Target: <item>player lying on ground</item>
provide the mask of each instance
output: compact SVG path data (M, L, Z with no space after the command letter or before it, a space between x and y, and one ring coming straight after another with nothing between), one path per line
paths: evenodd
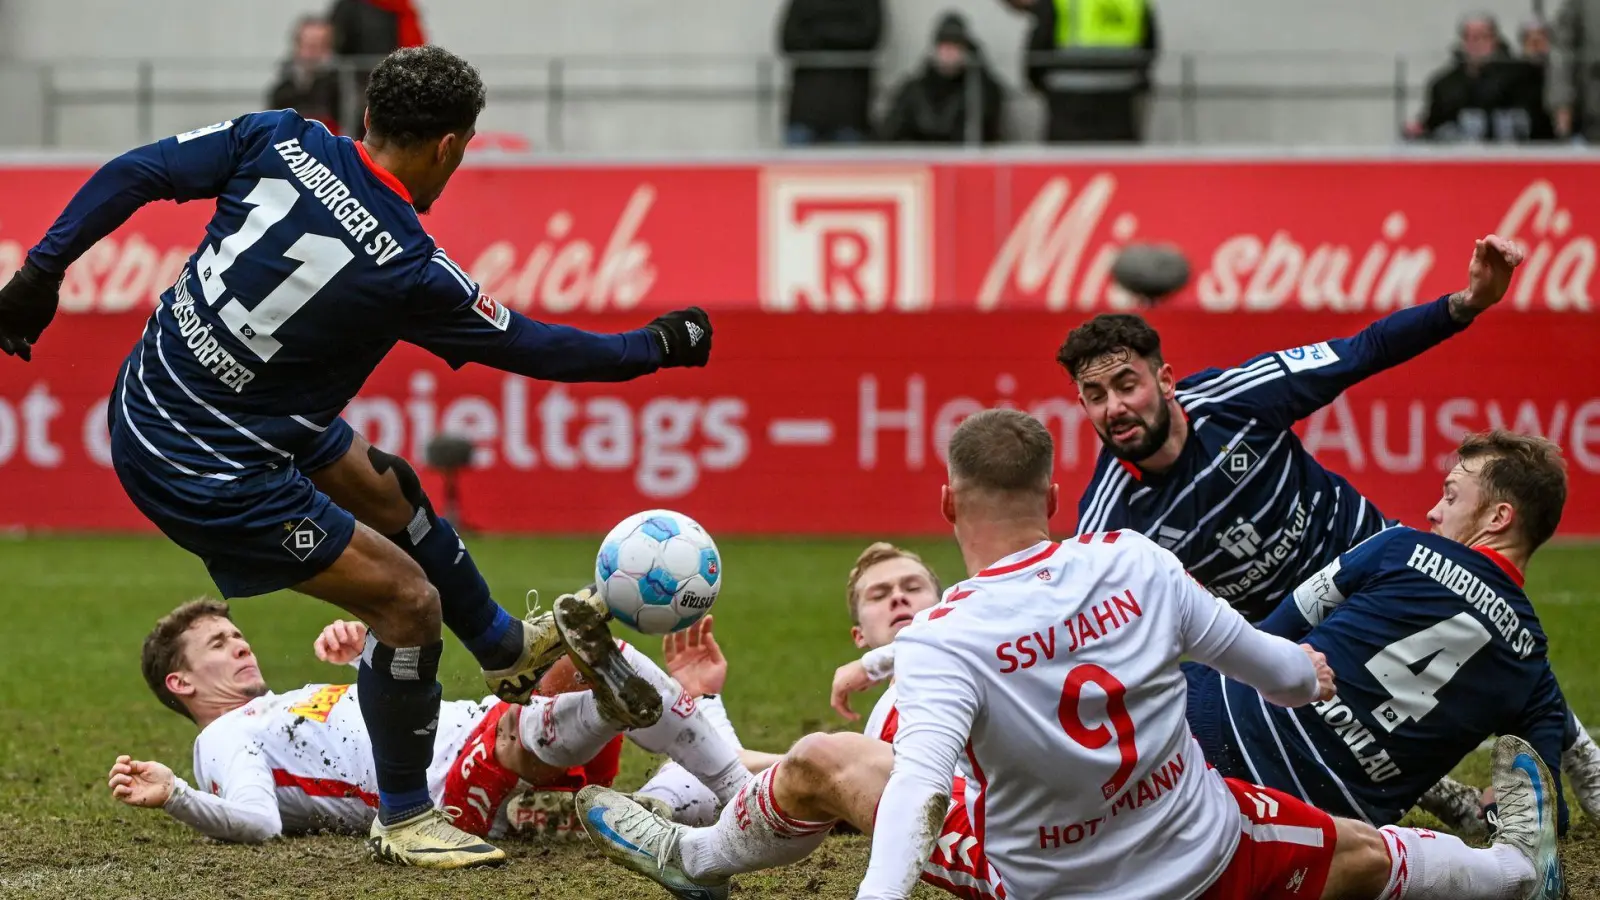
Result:
M862 735L812 735L741 791L712 829L691 829L663 820L615 791L589 786L578 795L590 833L608 856L657 880L682 897L724 897L731 874L793 862L815 848L838 818L870 831L876 819L896 825L875 831L872 857L859 898L907 898L931 853L969 860L977 879L950 887L960 895L1024 898L1125 896L1235 898L1556 898L1561 890L1550 776L1536 754L1515 738L1502 738L1496 749L1495 779L1503 823L1495 847L1475 851L1449 835L1334 818L1283 793L1223 778L1206 766L1182 716L1185 686L1178 659L1197 658L1257 687L1272 702L1294 706L1332 695L1333 676L1318 653L1253 629L1230 606L1199 588L1170 553L1132 532L1117 532L1057 543L1047 536L1058 493L1049 480L1055 448L1043 425L1016 410L989 410L969 418L951 436L943 512L954 525L969 576L901 633L897 675L899 725L893 750ZM1056 649L1024 666L999 652L1024 637ZM950 788L964 748L971 774L954 809ZM963 835L948 828L958 811L971 823Z
M200 730L192 752L196 786L191 787L162 763L119 757L109 776L113 797L129 805L159 808L208 836L225 841L254 842L317 830L356 831L369 828L377 801L369 734L359 710L360 685L312 684L279 695L269 691L252 650L221 601L199 600L184 604L162 619L143 643L141 667L153 692L166 706L194 721ZM633 667L657 689L668 711L652 727L624 732L614 711L617 703L600 682L579 681L577 668L563 661L541 679L541 693L522 707L492 698L442 703L435 752L427 773L432 800L453 813L455 826L480 837L505 822L503 803L520 782L545 791L573 791L586 784L610 784L617 774L621 733L649 752L664 753L725 802L749 776L735 748L704 713L716 700L693 701L672 678L636 649L621 649ZM333 664L355 664L367 645L366 627L354 622L334 622L315 641L316 656ZM705 679L697 660L680 655L673 662L683 676L696 683Z
M130 151L96 171L0 292L0 350L26 358L53 317L63 276L71 264L148 202L215 199L215 210L200 246L158 304L117 378L108 407L112 463L132 502L172 540L200 557L225 598L293 589L341 606L372 629L357 679L374 757L379 807L369 846L378 858L434 868L496 863L504 854L452 827L431 804L427 776L440 700L441 622L471 649L499 698L520 703L532 693L537 677L563 654L559 609L524 626L496 604L449 523L434 515L411 467L395 456L373 450L338 416L373 370L397 342L414 343L457 367L474 362L528 377L573 382L629 380L669 366L705 366L710 353L711 323L698 308L669 313L634 331L605 335L536 322L495 303L429 236L418 218L439 198L460 163L487 95L476 69L439 47L398 50L374 69L367 91L366 136L357 143L288 111L255 112ZM652 688L611 651L590 661L627 701L622 710L633 727L647 727L660 715ZM587 645L610 647L598 617L579 614L590 626Z
M1432 534L1402 527L1387 529L1340 556L1298 588L1260 626L1263 630L1316 647L1338 673L1337 697L1293 711L1267 707L1246 687L1201 666L1185 667L1190 681L1189 720L1209 762L1224 775L1278 788L1326 810L1380 824L1397 822L1428 788L1491 734L1522 736L1556 773L1568 720L1566 705L1548 661L1545 632L1521 584L1530 558L1558 526L1568 487L1560 447L1547 440L1499 430L1465 437L1437 504L1428 513ZM1477 792L1468 788L1461 802L1467 810L1477 810ZM1560 798L1560 778L1551 787Z
M1172 551L1209 591L1228 600L1254 623L1267 616L1287 593L1365 539L1393 524L1342 476L1323 467L1305 448L1290 428L1365 379L1408 360L1456 335L1504 297L1524 252L1513 242L1491 235L1475 244L1465 289L1424 305L1398 310L1350 337L1257 356L1229 369L1206 369L1179 380L1162 356L1159 334L1138 315L1100 315L1071 331L1056 358L1076 384L1082 405L1103 444L1093 477L1079 501L1079 533L1133 528ZM1574 719L1562 765L1585 812L1600 821L1600 750ZM1476 803L1459 803L1460 792L1432 792L1423 805L1457 829L1474 826Z

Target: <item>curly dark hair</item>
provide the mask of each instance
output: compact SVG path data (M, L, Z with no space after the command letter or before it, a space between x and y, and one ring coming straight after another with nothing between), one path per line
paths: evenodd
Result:
M367 89L367 104L371 132L404 147L435 140L449 133L464 133L472 127L486 104L486 90L478 71L463 59L436 45L397 49L380 62L372 71Z
M1083 365L1120 349L1127 349L1158 367L1163 363L1158 332L1139 316L1131 314L1100 314L1071 331L1057 352L1056 359L1075 381Z

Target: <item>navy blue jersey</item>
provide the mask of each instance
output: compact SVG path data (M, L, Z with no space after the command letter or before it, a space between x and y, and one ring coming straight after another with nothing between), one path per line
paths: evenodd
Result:
M1344 552L1392 523L1343 477L1325 468L1313 458L1290 428L1361 380L1411 358L1462 330L1449 314L1447 297L1436 302L1391 313L1353 336L1258 356L1228 370L1207 369L1179 381L1176 397L1188 420L1190 434L1175 464L1163 473L1146 472L1118 460L1102 446L1094 475L1080 500L1078 533L1127 529L1141 532L1174 553L1201 584L1255 622L1267 615L1287 592Z
M83 187L30 257L46 271L59 272L147 201L216 199L216 209L201 243L150 318L111 394L110 416L128 428L145 451L180 474L224 481L290 461L330 425L394 344L402 340L425 348L457 367L473 361L532 377L569 381L622 380L656 369L662 350L647 331L599 334L534 322L496 303L426 234L403 184L368 158L362 146L290 111L252 113L131 151L106 165Z
M1223 678L1223 727L1255 781L1285 789L1334 814L1361 818L1378 825L1397 822L1421 795L1488 737L1500 734L1520 735L1534 747L1557 777L1566 722L1565 703L1546 657L1546 637L1514 567L1496 554L1402 526L1385 531L1340 556L1284 600L1260 628L1323 651L1336 675L1336 698L1291 710L1269 705L1249 686Z

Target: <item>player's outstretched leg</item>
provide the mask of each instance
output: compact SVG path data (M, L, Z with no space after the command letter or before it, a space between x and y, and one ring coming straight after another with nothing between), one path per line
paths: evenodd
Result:
M416 564L371 528L357 523L350 543L332 566L295 588L299 591L339 605L369 624L368 641L357 676L359 705L371 739L379 792L379 813L370 832L368 851L380 861L431 868L455 868L503 863L504 852L454 827L433 805L427 782L441 699L437 673L442 650L437 594Z
M1493 782L1499 807L1500 829L1492 846L1486 849L1473 849L1452 835L1390 825L1377 830L1363 823L1338 819L1339 842L1323 898L1327 900L1558 900L1565 895L1556 837L1556 802L1553 779L1535 751L1520 738L1500 737L1493 752Z
M711 828L691 828L662 819L618 792L591 786L578 793L579 818L595 844L613 861L657 881L679 898L726 897L730 875L793 864L813 852L841 819L870 834L874 812L894 762L891 746L858 734L809 734L776 764L747 781Z
M589 684L596 704L606 718L628 729L645 729L661 720L663 705L661 692L632 667L608 630L609 610L593 584L576 592L560 596L554 604L553 623L568 654Z
M1566 894L1557 841L1557 794L1554 780L1538 753L1522 739L1512 736L1502 736L1497 740L1493 754L1493 781L1501 824L1495 840L1495 848L1513 848L1533 869L1533 883L1529 891L1520 895L1531 900L1559 900Z
M523 704L533 693L539 677L565 653L549 613L533 617L526 623L513 617L495 602L471 555L449 521L436 515L414 469L402 458L371 446L360 434L347 434L348 449L328 464L308 472L313 483L362 522L378 530L416 562L439 595L442 621L475 656L493 693L507 702ZM349 428L341 421L328 432L344 434ZM327 439L331 445L341 440L339 434Z
M741 760L738 748L728 741L667 673L637 649L626 645L619 649L625 663L655 691L665 711L651 727L629 730L612 717L598 694L591 690L533 697L525 708L518 723L521 746L544 764L560 770L585 764L618 734L623 733L645 750L666 755L711 790L722 804L731 800L750 775Z

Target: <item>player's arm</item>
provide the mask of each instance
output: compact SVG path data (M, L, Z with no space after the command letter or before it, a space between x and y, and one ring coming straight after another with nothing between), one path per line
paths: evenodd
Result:
M425 267L414 290L411 314L401 322L400 338L430 351L457 369L470 362L539 380L575 383L628 381L666 367L706 365L712 338L709 318L698 307L664 314L642 328L619 333L601 333L533 320L492 300L452 261L439 250Z
M158 200L184 201L218 196L234 173L243 149L268 138L282 112L252 114L130 150L100 167L75 194L42 239L27 254L22 267L0 291L0 350L29 360L32 347L55 315L61 283L67 268L95 244L122 225L142 206Z
M268 112L251 114L130 150L103 165L84 183L43 238L27 255L27 260L45 272L60 275L89 248L116 229L144 205L159 200L185 201L218 197L236 171L238 163L245 150L267 138L284 112Z
M214 839L240 843L260 843L280 835L282 828L272 775L258 754L236 753L224 761L225 771L220 784L220 796L195 789L160 762L134 760L127 756L120 756L111 771L109 785L115 799L132 806L162 809L175 819Z
M898 678L900 726L894 741L894 766L878 807L878 821L905 825L875 830L870 861L857 896L858 900L898 900L909 897L937 840L946 813L957 762L982 703L980 690L968 670L949 652L919 639L908 640L902 633L900 651L901 673Z
M895 660L894 644L892 643L870 650L858 660L847 663L836 669L830 693L830 703L834 710L847 719L853 721L859 720L860 716L850 706L850 696L865 691L893 676Z
M1469 268L1468 287L1427 304L1401 309L1372 323L1355 335L1257 357L1242 365L1203 378L1179 391L1186 411L1200 416L1208 406L1228 401L1245 404L1264 422L1284 429L1333 401L1341 392L1367 378L1412 359L1465 329L1477 315L1500 301L1508 290L1513 269L1522 262L1522 251L1514 243L1492 235L1477 242Z
M1152 544L1152 548L1161 558L1165 584L1169 586L1179 620L1178 630L1185 655L1257 690L1268 701L1281 707L1294 707L1333 696L1333 675L1322 654L1311 648L1256 629L1225 601L1205 591L1182 567L1170 552Z
M1260 630L1293 641L1301 640L1347 599L1372 581L1382 568L1386 551L1409 530L1397 528L1377 533L1341 555L1300 585L1257 625Z

